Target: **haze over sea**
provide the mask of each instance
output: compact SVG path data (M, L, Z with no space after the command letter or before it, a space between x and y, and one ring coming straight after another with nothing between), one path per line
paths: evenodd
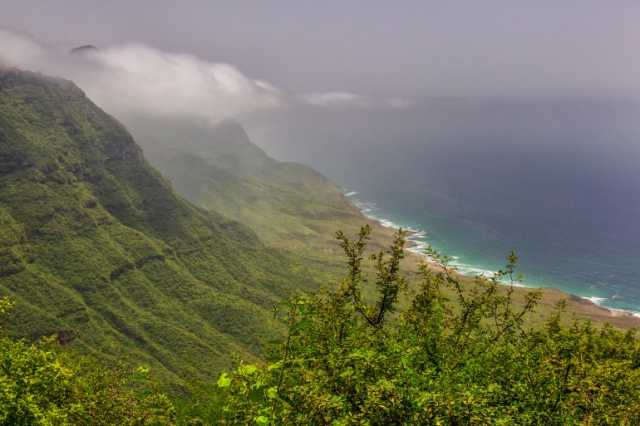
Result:
M446 255L455 256L455 264L464 272L471 274L494 271L503 266L506 254L514 248L520 257L520 270L525 276L524 285L554 287L591 300L606 307L640 312L640 107L634 102L590 100L535 101L529 102L495 100L491 101L439 100L387 118L378 128L368 119L369 129L366 134L357 134L358 118L344 119L326 136L334 141L310 147L312 154L296 158L312 164L342 184L370 215L425 232L424 240ZM329 117L326 122L336 124L336 117ZM341 140L341 132L349 134Z

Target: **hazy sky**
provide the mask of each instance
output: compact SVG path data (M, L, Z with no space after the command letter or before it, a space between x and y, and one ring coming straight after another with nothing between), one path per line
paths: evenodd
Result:
M128 125L135 135L136 118L202 120L212 123L231 116L243 122L253 140L278 158L307 162L332 175L341 176L372 147L433 144L440 132L451 131L466 142L455 149L466 154L473 145L483 146L482 134L499 134L508 123L529 135L558 121L568 128L581 125L589 114L537 116L532 110L555 111L547 102L574 102L578 112L582 101L608 102L622 98L640 99L640 1L617 0L455 1L254 1L192 1L3 0L0 9L0 63L69 78L78 84L92 100ZM638 102L628 114L613 117L600 131L616 135L615 120L637 123ZM70 56L68 49L85 44L94 44L100 51ZM637 136L619 139L636 150L626 157L638 159ZM499 109L485 103L506 97L511 106ZM539 103L531 109L518 109L518 103ZM543 146L544 137L525 142ZM602 144L613 144L614 136L602 139ZM446 102L461 102L461 107L448 107ZM521 114L506 114L515 107ZM519 138L507 137L509 144Z
M416 0L408 1L261 1L77 0L4 0L1 7L0 26L29 33L41 41L61 46L89 43L102 47L134 42L166 51L192 53L206 61L229 63L251 78L264 80L288 91L299 93L352 92L371 96L394 97L447 96L542 96L593 95L640 96L640 2L635 0L437 1Z

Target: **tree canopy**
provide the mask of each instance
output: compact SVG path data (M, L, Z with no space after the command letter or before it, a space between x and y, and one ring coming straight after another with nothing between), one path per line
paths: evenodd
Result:
M490 279L478 279L471 288L463 286L446 258L432 251L429 255L441 265L436 269L425 265L421 268L419 289L411 295L399 265L404 255L405 234L400 230L389 250L369 256L374 264L373 284L378 296L374 302L363 296L363 289L372 285L362 268L370 229L365 226L354 240L339 232L337 236L347 258L348 273L338 288L296 298L288 302L278 313L289 326L286 338L275 345L267 363L260 365L241 363L234 371L221 374L217 384L219 392L211 414L219 423L281 425L299 424L366 425L434 424L450 425L489 424L640 424L640 344L634 331L623 332L608 326L597 328L585 321L564 325L561 306L543 327L529 326L527 320L539 299L539 293L531 290L524 304L515 305L512 300L517 258L514 252L508 256L506 267ZM409 298L409 303L400 303L400 295Z
M64 352L54 341L47 339L34 343L11 339L5 335L0 335L0 425L170 425L175 423L176 415L172 404L167 396L155 390L147 379L148 370L143 367L133 370L118 365L106 367L86 358ZM0 301L0 316L5 314L12 308L12 301L3 297Z

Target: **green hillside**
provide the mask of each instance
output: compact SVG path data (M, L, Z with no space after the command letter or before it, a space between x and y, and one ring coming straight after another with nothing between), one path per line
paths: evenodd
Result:
M622 328L636 327L638 319L613 313L550 288L536 292L487 280L461 277L440 258L440 266L416 265L421 258L404 252L405 236L374 224L349 235L366 220L333 183L308 167L273 160L250 141L240 124L226 120L213 128L184 122L134 124L134 133L144 141L145 152L169 179L163 178L149 163L127 130L91 102L72 82L14 70L0 72L0 314L11 313L0 317L0 345L4 349L0 380L0 424L16 424L16 418L80 424L120 424L169 424L195 416L212 424L327 424L488 424L638 424L638 341L635 333L601 325L606 321ZM191 391L172 401L156 391L155 381ZM30 345L41 336L53 336L68 352L46 344ZM513 254L499 277L512 277L518 258ZM99 362L87 369L80 360L83 352ZM301 290L315 290L324 283L324 291L291 297ZM392 247L371 257L392 237ZM276 313L272 306L285 299L290 300ZM568 314L561 316L556 308L565 306ZM147 365L155 375L147 382ZM574 317L598 323L572 322ZM347 277L336 287L336 277Z
M31 338L54 333L62 343L111 359L123 359L148 364L175 383L189 377L207 378L231 362L227 354L238 353L250 359L260 351L260 342L280 328L271 315L272 304L291 292L293 282L302 286L290 261L278 251L264 246L252 231L227 217L197 208L174 193L169 184L148 164L139 148L124 127L98 108L71 82L12 70L0 72L0 292L18 302L9 329L12 334Z
M199 206L217 211L246 224L256 231L265 243L280 250L287 251L296 262L322 283L332 283L343 276L344 262L341 251L333 238L337 229L352 235L359 231L361 225L368 223L373 231L370 246L379 251L392 242L393 231L365 218L348 200L336 185L312 169L303 165L274 160L252 142L240 124L230 120L224 121L213 127L187 120L161 120L145 121L138 119L130 123L148 158L171 181L178 192ZM640 326L640 320L633 316L605 309L588 301L548 287L542 293L542 299L530 320L541 325L551 315L559 301L566 300L567 311L576 318L592 320L597 324L609 323L622 328L634 328ZM406 269L415 275L423 258L408 252ZM516 288L514 294L514 302L520 305L525 302L528 289ZM462 284L471 288L476 284L473 277L460 277ZM365 294L374 297L372 289L364 288Z
M368 223L376 229L373 245L380 248L391 241L391 231L381 227L366 218L349 201L338 186L312 168L296 163L278 161L270 157L250 140L243 127L233 120L225 120L214 126L185 120L144 121L139 119L129 123L150 162L170 180L177 192L199 206L216 211L248 225L270 246L289 252L306 266L316 267L313 273L323 275L326 271L325 279L336 276L342 266L341 254L333 236L338 229L355 234L364 223Z

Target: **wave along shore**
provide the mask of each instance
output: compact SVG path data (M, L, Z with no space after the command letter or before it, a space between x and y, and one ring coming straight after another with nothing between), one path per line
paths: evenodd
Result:
M400 224L376 214L379 210L374 203L365 201L357 198L358 191L343 191L344 195L351 201L354 206L360 210L363 215L372 220L376 221L385 227L395 229L401 228L409 232L407 239L410 245L407 250L419 255L429 258L425 253L425 249L430 247L427 237L427 232L415 226L408 226ZM473 265L461 262L460 257L453 255L448 255L452 260L449 264L455 268L461 274L467 276L481 276L489 278L493 276L496 272L477 265ZM588 301L602 308L607 310L613 315L631 315L640 318L640 312L631 310L612 308L602 304L609 299L605 297L593 296L582 296L573 294L571 295ZM515 282L514 285L519 287L542 288L542 287L529 282ZM566 290L558 289L566 293Z

